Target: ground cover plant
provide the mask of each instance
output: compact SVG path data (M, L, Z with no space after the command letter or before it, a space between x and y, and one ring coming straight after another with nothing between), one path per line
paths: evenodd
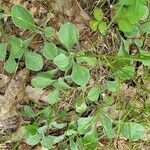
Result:
M44 23L40 24L33 16L31 12L23 5L19 4L12 5L9 12L6 11L4 5L1 5L1 31L0 56L2 76L7 76L11 78L5 86L8 86L15 83L11 89L13 94L3 86L3 81L1 79L2 87L5 91L1 99L0 137L2 145L9 145L10 149L21 149L19 145L27 144L30 149L42 148L47 149L95 150L98 149L139 149L148 148L149 136L148 138L149 124L149 102L150 96L149 75L150 58L149 45L150 41L149 37L150 29L149 4L148 0L130 0L108 1L96 2L91 12L91 17L88 21L88 27L94 36L94 41L88 43L83 46L81 42L82 35L79 26L71 21L67 20L62 23L56 28L47 24L47 18L45 18ZM14 107L18 101L20 92L25 91L29 86L32 90L27 93L31 95L32 99L25 98L25 92L22 94L20 99L26 99L21 104L20 109ZM12 116L18 117L18 113L21 118L22 122L20 121L16 129L11 123L11 130L7 127ZM7 32L7 24L7 19L11 24L20 34ZM18 72L25 69L28 77L22 87L19 82L23 82L26 75L18 75ZM39 50L32 48L36 38L41 41ZM110 36L118 42L112 41L112 45L108 48L107 43ZM37 98L34 94L38 94L43 93ZM113 14L109 13L112 8ZM108 11L105 6L109 6ZM14 92L16 87L18 92ZM44 100L40 101L44 95ZM8 144L8 140L12 141Z

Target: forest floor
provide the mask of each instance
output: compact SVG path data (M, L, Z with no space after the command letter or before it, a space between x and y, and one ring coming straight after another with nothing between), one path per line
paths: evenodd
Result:
M5 13L9 13L14 4L20 4L29 10L35 18L37 24L41 25L45 24L58 30L63 23L68 22L74 23L78 28L80 32L80 38L78 43L74 46L73 50L76 52L82 52L93 57L99 57L101 61L95 65L84 64L90 71L90 78L86 94L81 93L81 92L77 86L75 86L60 95L60 100L51 110L47 94L52 90L52 87L41 89L36 88L31 85L31 80L38 74L36 72L28 70L25 66L24 59L20 59L18 70L13 74L8 73L3 69L5 60L0 60L0 133L0 150L44 150L39 143L33 146L27 144L23 138L20 138L23 128L34 123L39 127L43 126L46 120L51 119L51 121L55 122L54 128L50 128L46 131L46 135L60 136L66 131L71 122L76 121L80 118L94 116L99 108L108 114L113 123L112 125L116 133L115 138L107 138L103 132L101 122L96 123L96 126L98 134L98 142L97 149L108 150L149 150L150 148L150 71L149 67L143 65L141 62L135 61L129 62L134 67L135 71L134 75L132 79L122 80L119 89L114 81L113 73L119 68L129 63L121 60L113 59L117 55L122 43L122 37L126 42L135 38L127 39L123 33L119 31L116 24L112 25L105 35L102 34L97 31L93 32L90 27L89 23L93 16L93 11L96 6L102 9L108 22L113 14L113 4L108 0L98 1L100 0L80 0L79 2L75 0L70 0L69 4L62 9L58 10L59 6L51 5L52 0L2 0L1 5ZM138 141L131 141L123 137L118 133L116 123L116 122L135 122L140 124L145 127L144 134ZM31 35L30 31L23 31L16 27L15 27L10 18L6 16L2 22L0 22L0 27L4 29L0 36L0 42L4 42L4 36L14 35L19 38L26 39ZM98 84L102 90L97 102L93 102L86 100L85 95L88 94L89 89ZM31 50L41 54L44 43L43 37L36 35L28 48ZM143 39L143 49L148 52L150 51L150 34L137 34L135 39ZM53 150L69 150L68 143L69 139L65 139L54 145ZM55 66L52 62L47 60L43 56L44 62L44 66L42 71L48 71L54 68ZM136 43L132 43L127 46L131 56L135 56L137 54L138 50ZM80 113L78 109L78 105L75 103L79 98L84 101L83 108L86 104L86 110ZM62 77L62 73L61 71L56 74L57 78ZM54 38L53 40L57 46L61 47ZM62 2L57 0L57 2L61 5ZM51 112L53 108L56 112L55 113ZM108 100L105 105L104 100ZM36 116L32 117L33 112Z

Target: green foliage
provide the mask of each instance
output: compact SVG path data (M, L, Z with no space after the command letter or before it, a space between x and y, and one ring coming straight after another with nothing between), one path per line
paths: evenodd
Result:
M55 35L55 29L51 27L47 27L43 29L45 30L43 31L46 37L51 37Z
M34 117L35 114L30 106L24 106L24 109L23 114L26 116L30 117Z
M76 112L81 113L85 112L87 108L86 103L80 98L82 97L78 97L76 100L75 106L76 110Z
M33 87L48 90L47 98L49 104L40 110L36 110L36 107L25 106L23 112L24 115L32 119L31 125L25 125L25 135L22 137L25 139L26 143L33 146L40 143L44 149L53 149L55 144L62 142L69 146L71 150L76 150L80 149L87 150L96 150L98 147L99 139L98 126L103 127L103 132L106 137L110 139L115 138L116 135L115 130L119 128L119 135L132 141L136 141L141 138L144 133L144 128L142 125L133 122L129 123L120 123L112 117L109 117L109 109L115 100L118 102L119 110L121 103L118 95L124 81L132 79L136 81L135 77L136 73L132 63L139 60L144 66L150 66L150 53L144 50L145 39L134 39L138 34L145 35L150 32L150 24L148 19L149 13L146 1L134 0L119 0L114 6L115 14L107 27L107 23L110 19L106 18L103 9L95 8L93 13L94 19L90 21L90 25L93 31L100 31L103 35L113 23L118 25L118 27L114 26L112 28L119 28L120 41L120 48L116 56L98 55L97 54L93 55L95 48L95 43L93 43L93 49L87 52L85 49L76 51L72 47L79 42L79 32L77 27L73 24L69 22L62 25L58 31L51 27L43 26L38 27L29 11L20 5L14 5L11 10L11 18L16 27L25 30L29 30L31 37L24 40L13 35L7 37L0 45L0 60L7 58L3 68L9 73L13 73L16 72L20 61L24 61L26 66L29 70L38 72L36 76L32 78L31 83ZM99 70L99 65L109 66L110 72L109 76L115 80L113 81L108 80L100 74L98 78L93 75L95 70ZM44 39L43 53L37 50L31 50L30 45L37 34ZM135 45L138 50L134 57L130 53L130 45ZM53 129L62 130L57 137L50 134L46 131L53 131ZM64 108L62 112L57 108L57 104L61 101ZM46 62L50 63L49 71L45 69L47 67ZM125 40L121 36L120 31L124 32ZM66 98L71 107L65 106L66 102ZM74 108L75 116L71 111ZM43 61L43 56L48 61ZM103 78L105 80L102 87ZM70 99L70 90L72 94ZM75 96L75 100L71 98ZM70 111L71 113L71 118L69 115Z
M43 137L41 143L42 147L43 147L47 149L52 149L53 145L54 140L53 142L54 139L50 136L46 136L48 137Z
M114 76L117 78L121 78L119 79L126 80L130 79L134 76L135 72L135 68L130 66L126 66L122 68L114 73Z
M6 54L7 46L5 43L0 43L0 59L1 59L5 58Z
M118 82L114 81L107 81L106 85L107 85L108 90L110 90L112 92L117 92L118 91L120 87L118 86L120 86Z
M124 137L132 141L136 141L143 136L145 130L143 126L140 124L133 122L129 123L122 123L120 126L120 132L122 135Z
M49 77L49 73L51 72L46 72L48 73L41 73L39 74L31 80L31 83L34 87L43 89L44 88L45 88L50 85L55 81L53 80Z
M56 88L55 90L50 92L48 96L48 102L52 105L58 102L59 98L59 92Z
M10 57L9 58L6 62L4 66L4 68L7 72L12 73L14 73L17 69L17 64L15 60L13 59L15 58Z
M59 39L64 46L69 50L70 50L72 46L78 42L79 36L79 32L77 28L74 24L68 22L63 25L61 27L59 31Z
M100 95L101 91L101 89L97 86L93 87L92 87L89 92L87 98L91 101L97 101Z
M86 67L77 65L76 63L73 67L72 73L71 76L73 81L77 84L81 86L85 86L88 82L90 78L90 74L88 69Z
M103 115L102 122L103 129L105 134L106 134L108 138L114 138L115 137L115 133L113 128L112 127L112 121L110 117L106 115Z
M10 55L14 58L21 58L22 57L24 52L23 45L23 41L21 39L14 36L10 36L8 39L8 41L11 46L11 51Z
M133 25L127 20L123 19L119 19L118 24L119 27L121 31L126 32L131 32L133 28Z
M43 60L40 54L34 52L26 51L25 54L25 61L26 67L33 71L38 71L42 69L43 65Z
M65 69L69 64L69 57L68 57L63 54L59 54L56 58L55 56L54 63L60 70L64 71L67 69Z
M98 138L97 133L95 129L94 129L90 131L85 134L83 138L83 143L85 146L87 150L93 150L97 149L99 139Z
M146 22L142 24L141 23L140 29L145 32L150 33L150 21L148 21Z
M102 10L96 7L94 10L93 14L94 16L94 20L91 20L90 23L91 28L93 31L97 31L97 30L101 32L103 34L105 34L107 30L107 25L105 21L103 21L104 17L104 14Z
M55 44L54 43L50 43L46 42L44 45L43 50L43 55L48 59L53 60L57 55L58 57L58 50Z
M33 18L30 12L22 6L20 5L14 5L11 10L11 17L14 24L18 27L22 29L28 29L32 30L35 29L35 23Z
M97 8L96 7L93 14L96 20L101 21L103 19L104 15L101 9Z
M132 32L133 28L133 26L141 20L143 20L147 19L149 13L148 9L146 5L146 3L140 3L142 2L138 0L126 1L120 0L119 3L119 7L116 11L116 17L119 27L120 30L126 33L128 33Z
M91 117L86 117L88 118L79 118L77 122L78 124L78 128L77 129L80 135L81 134L85 134L91 130L94 120L93 119L95 118Z

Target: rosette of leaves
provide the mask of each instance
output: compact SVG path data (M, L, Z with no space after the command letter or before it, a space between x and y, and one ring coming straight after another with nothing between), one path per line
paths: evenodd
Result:
M12 73L14 73L17 69L19 61L22 57L25 59L25 64L27 68L33 71L38 71L42 69L43 65L43 60L40 54L36 53L37 52L32 52L28 50L28 46L31 42L33 38L33 36L25 40L23 40L14 36L11 36L7 38L7 45L9 44L11 48L9 57L6 62L4 66L4 68L7 72ZM11 9L11 18L16 27L26 30L36 31L38 27L35 24L34 19L30 12L27 9L20 5L14 5ZM5 44L1 44L0 48L1 58L4 58L6 55L7 46Z
M90 25L92 30L94 31L98 31L97 30L101 32L102 34L106 33L107 29L107 25L105 21L104 20L104 15L103 11L99 8L96 7L94 10L93 15L94 15L94 19L90 21Z
M59 99L59 92L62 91L62 92L66 90L71 88L69 84L71 83L71 84L75 83L79 86L86 86L90 78L90 74L88 68L84 66L81 66L80 60L79 62L77 62L72 49L74 45L78 43L79 37L79 32L77 28L73 23L68 22L64 24L63 24L59 30L58 33L58 39L63 47L65 49L61 49L54 44L49 42L45 41L43 48L43 54L48 60L52 61L57 71L59 71L64 72L64 76L61 77L57 79L53 79L54 76L51 76L51 72L52 71L39 73L37 76L32 79L32 84L34 87L41 88L46 88L47 86L51 86L55 89L53 91L49 93L48 97L50 105L51 104L55 104Z
M32 52L28 50L28 46L32 40L33 37L32 37L28 39L23 41L23 40L14 36L9 36L7 40L9 45L11 46L10 53L9 57L5 63L4 68L7 72L12 73L13 73L17 70L19 61L22 57L25 59L25 64L27 68L33 71L38 71L42 69L43 65L43 60L41 55L35 52ZM2 47L3 49L3 54L4 52L4 46ZM5 53L7 48L8 47L5 47ZM3 55L4 57L4 54Z
M120 0L118 4L119 4L118 10L117 8L116 11L116 17L119 28L119 29L125 33L129 33L127 35L129 34L129 36L134 36L139 32L140 28L139 20L146 20L148 18L149 14L149 10L147 6L146 0L140 1L142 0Z

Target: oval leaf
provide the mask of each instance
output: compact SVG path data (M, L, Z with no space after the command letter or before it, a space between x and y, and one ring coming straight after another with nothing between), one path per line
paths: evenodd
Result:
M89 92L87 97L89 97L87 98L91 101L97 101L99 97L101 91L99 87L92 87Z
M19 5L14 5L11 10L11 17L14 24L18 27L22 29L29 29L31 30L35 28L35 25L34 20L30 12L25 8Z
M43 32L44 32L45 36L47 37L51 37L55 35L55 29L51 27L46 27Z
M145 32L150 33L150 21L146 22L142 24L141 23L140 29Z
M140 124L133 122L131 123L125 123L121 124L120 128L120 132L122 135L124 137L132 141L136 141L141 138L144 133L144 129L145 130L143 126Z
M57 66L60 70L64 71L64 68L68 66L69 64L69 58L63 54L59 54L56 58L55 56L54 62L55 66L56 64Z
M77 84L81 86L85 86L88 82L90 78L90 74L88 69L86 67L77 65L74 65L73 68L71 76L73 81Z
M43 65L43 60L40 54L38 54L34 52L26 51L25 54L25 63L27 68L33 71L38 71L42 69Z
M59 92L56 88L55 90L49 93L48 98L48 102L52 105L53 105L58 102L59 98Z
M95 8L94 13L93 12L95 19L98 19L96 20L101 21L102 20L104 16L103 11L99 8Z
M115 137L115 133L113 128L112 127L112 122L110 117L106 115L103 115L102 122L103 129L105 134L106 134L108 138L114 138Z
M131 32L133 28L133 25L127 20L123 19L119 19L118 24L120 30L124 32Z
M44 55L47 59L53 60L58 54L58 50L55 44L53 43L47 43L47 41L44 45L43 51Z
M68 22L66 23L60 28L59 33L59 39L64 46L68 49L70 49L73 45L77 43L79 38L79 32L77 28L74 24Z
M13 60L15 59L10 57L6 62L4 66L4 68L7 72L12 73L13 73L17 70L17 66L18 66L15 60Z
M45 88L50 85L55 81L47 77L39 75L39 76L34 77L31 81L31 83L34 87L42 89Z

